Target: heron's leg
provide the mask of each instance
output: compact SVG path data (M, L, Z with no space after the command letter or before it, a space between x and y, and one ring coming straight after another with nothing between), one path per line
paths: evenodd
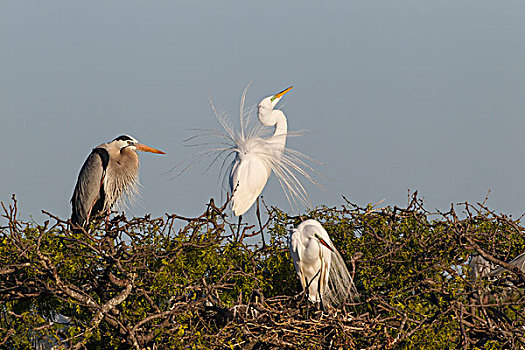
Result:
M305 277L306 284L305 285L305 293L308 301L309 297L309 287L310 283L309 283L307 278Z
M305 292L306 296L307 312L307 320L309 317L309 284L312 282L308 283L308 280L305 276L306 285Z
M256 214L258 221L260 229L260 233L262 238L263 246L263 248L266 247L263 231L263 230L260 217L259 200L260 196L258 196L257 199Z
M321 278L319 278L318 281L318 295L320 303L320 307L322 311L325 311L325 307L324 306L322 297L321 292Z
M307 297L309 297L309 288L310 284L314 281L315 278L319 276L320 270L312 277L312 278L309 282L305 275L304 279L305 278L306 285L305 283L305 289Z
M242 219L242 215L239 215L238 225L237 232L237 238L241 237L240 236L240 230Z
M109 229L110 225L110 219L111 209L110 207L107 211L104 219L105 223L105 227L106 233Z

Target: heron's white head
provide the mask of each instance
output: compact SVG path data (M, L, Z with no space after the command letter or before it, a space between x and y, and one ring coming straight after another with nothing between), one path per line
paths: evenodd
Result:
M285 94L290 91L293 87L294 86L290 86L290 87L274 95L265 98L259 103L258 108L258 116L260 120L274 109L277 104L283 96Z
M135 151L141 151L160 154L165 154L165 152L159 150L138 142L136 139L128 135L121 135L113 140L112 143L122 151L124 149L129 149Z
M128 148L134 150L137 148L135 146L138 142L138 140L128 135L121 135L113 140L112 142L114 146L121 150L125 148Z

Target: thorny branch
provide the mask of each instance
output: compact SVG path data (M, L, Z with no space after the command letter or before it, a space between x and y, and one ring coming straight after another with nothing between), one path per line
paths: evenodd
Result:
M83 232L72 232L67 221L45 212L49 218L42 226L19 220L16 199L8 207L2 203L6 225L0 227L0 346L15 348L25 341L36 342L52 339L53 344L67 348L89 348L98 344L105 348L234 348L243 349L362 348L366 349L420 347L476 348L491 344L500 348L523 348L525 344L524 291L524 272L507 261L525 251L525 233L519 221L489 210L484 204L473 205L462 203L460 213L453 207L446 213L429 213L415 192L409 199L407 208L369 206L363 209L347 200L341 208L322 207L301 216L290 216L275 208L267 208L268 218L263 227L271 236L271 245L264 249L250 237L260 233L257 225L245 225L237 237L237 222L228 217L226 204L218 208L212 199L201 216L189 217L172 214L153 219L149 217L129 219L121 215L94 223ZM288 251L288 230L307 218L314 218L322 222L347 263L360 295L338 309L321 311L302 294ZM509 271L496 278L488 275L474 276L469 261L476 255Z

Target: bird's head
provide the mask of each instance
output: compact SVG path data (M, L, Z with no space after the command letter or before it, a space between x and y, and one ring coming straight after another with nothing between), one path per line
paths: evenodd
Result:
M160 154L165 154L165 152L159 150L138 142L136 139L128 135L121 135L113 140L112 143L121 150L126 149L124 148L130 149L134 151L141 151Z
M274 95L265 98L259 103L258 107L258 111L259 117L266 112L266 113L270 111L275 107L282 97L285 94L290 91L293 87L294 86L291 86L286 89Z

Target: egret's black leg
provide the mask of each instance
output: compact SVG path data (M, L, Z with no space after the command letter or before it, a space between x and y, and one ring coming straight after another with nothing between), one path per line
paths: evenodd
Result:
M309 319L309 284L312 282L309 283L306 277L305 276L306 286L305 291L306 295L307 313L307 319Z
M305 285L305 292L307 296L307 318L308 316L309 306L308 301L309 303L309 287L310 285L320 273L320 269L312 278L309 282L305 276L306 287Z
M257 217L260 229L260 232L262 239L263 244L263 248L266 247L263 231L263 230L260 217L259 201L259 197L257 197L256 215Z
M321 294L321 280L319 277L318 282L318 295L320 302L321 311L325 311L325 310Z
M242 215L239 215L238 225L237 232L237 240L240 236L240 230L242 219Z

